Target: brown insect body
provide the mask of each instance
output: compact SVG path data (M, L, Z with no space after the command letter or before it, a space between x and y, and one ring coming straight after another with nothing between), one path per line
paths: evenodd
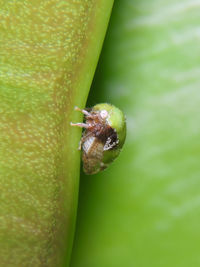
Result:
M95 105L92 109L80 109L77 107L74 109L83 113L85 117L85 123L72 123L71 121L71 126L81 127L85 129L82 135L79 145L79 150L82 150L82 155L83 167L85 174L94 174L108 167L109 164L118 156L125 139L126 133L126 127L125 118L122 112L117 108L110 104L104 103Z
M115 131L108 125L107 124L105 119L101 117L99 112L94 111L90 113L88 114L90 115L86 115L86 123L88 126L83 134L83 136L81 140L81 145L83 153L82 157L83 161L84 169L85 173L92 174L99 172L99 171L104 169L108 166L102 162L103 158L103 154L104 150L108 150L110 145L110 149L115 147L114 146L110 144L117 144L117 135ZM107 141L110 140L109 142Z
M87 173L92 174L97 172L104 167L100 165L102 164L101 163L103 158L103 152L104 144L95 137L91 136L89 136L82 145L83 155L82 153L83 166L85 173Z

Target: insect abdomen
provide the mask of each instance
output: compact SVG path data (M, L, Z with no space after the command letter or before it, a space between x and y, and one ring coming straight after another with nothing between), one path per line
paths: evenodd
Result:
M84 142L82 147L83 151L83 157L82 155L83 163L84 166L83 166L85 173L90 174L98 173L101 168L101 164L103 157L103 152L104 144L97 138L93 136L90 137L88 137Z

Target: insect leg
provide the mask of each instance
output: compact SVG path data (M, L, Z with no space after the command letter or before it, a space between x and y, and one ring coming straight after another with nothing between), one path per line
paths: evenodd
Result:
M91 127L90 124L82 123L74 123L70 122L71 127L72 126L75 126L83 128L90 128Z
M87 111L83 109L81 109L76 106L75 107L74 109L77 111L79 111L83 113L84 115L89 116L90 116L90 113Z

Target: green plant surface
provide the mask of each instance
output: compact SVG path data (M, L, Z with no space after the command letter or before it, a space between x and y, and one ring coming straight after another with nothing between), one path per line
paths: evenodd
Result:
M107 27L113 0L50 0L46 1L40 0L14 0L10 1L0 0L0 45L1 49L0 58L0 197L0 266L35 266L59 266L68 265L72 244L77 204L79 177L80 153L77 149L81 134L81 130L70 127L70 120L81 121L81 115L74 112L74 105L84 107Z
M199 244L200 236L200 169L199 165L200 147L200 125L199 121L200 93L200 67L199 48L200 40L199 23L200 1L156 0L120 0L115 2L109 28L89 99L88 106L101 102L109 102L121 108L126 114L128 127L126 143L118 159L105 171L93 176L86 176L82 174L76 234L72 256L71 267L178 267L199 266L200 262Z

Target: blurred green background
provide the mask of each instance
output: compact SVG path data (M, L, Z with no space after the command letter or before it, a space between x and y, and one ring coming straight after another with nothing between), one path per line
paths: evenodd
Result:
M100 60L93 83L88 102L89 106L102 102L110 102L122 109L126 113L128 130L126 143L118 159L105 171L93 176L81 175L79 204L76 233L70 267L178 267L199 266L200 262L199 246L200 242L200 166L199 162L200 148L200 126L199 119L200 97L200 28L199 24L200 0L181 1L175 0L116 0Z

